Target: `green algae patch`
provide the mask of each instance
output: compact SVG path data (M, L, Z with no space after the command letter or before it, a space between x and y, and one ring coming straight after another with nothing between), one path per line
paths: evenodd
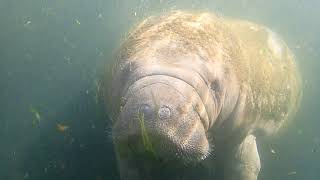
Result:
M152 144L149 138L149 136L147 130L145 126L144 114L143 113L139 113L139 121L141 132L143 146L146 151L151 153L154 157L156 157L155 154Z
M117 152L120 157L125 158L132 158L132 155L136 157L137 157L156 160L157 158L156 154L155 152L146 127L145 122L144 114L143 113L139 113L137 118L139 125L140 129L141 139L139 138L138 144L124 143L117 144L115 147Z

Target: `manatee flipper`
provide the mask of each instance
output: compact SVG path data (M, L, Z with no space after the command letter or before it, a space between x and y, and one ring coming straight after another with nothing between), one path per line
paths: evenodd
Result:
M256 141L256 137L252 135L248 135L242 142L240 145L238 145L231 155L231 159L230 160L226 165L225 172L224 170L225 178L227 180L257 180L258 175L261 167L259 155L257 148Z

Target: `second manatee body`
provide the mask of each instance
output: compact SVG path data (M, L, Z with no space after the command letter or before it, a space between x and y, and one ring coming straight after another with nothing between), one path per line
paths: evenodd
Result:
M199 12L175 11L162 15L148 18L137 25L129 34L127 39L123 42L113 68L112 81L108 100L114 122L113 131L113 137L118 160L120 175L122 179L156 179L156 174L164 169L174 169L175 178L182 177L188 179L183 173L179 174L180 167L194 167L200 164L202 168L208 171L212 179L219 174L221 179L253 180L257 179L260 168L260 160L256 143L256 136L275 134L284 124L292 119L299 106L301 97L300 76L292 53L279 36L264 26L247 21L217 16L211 13Z

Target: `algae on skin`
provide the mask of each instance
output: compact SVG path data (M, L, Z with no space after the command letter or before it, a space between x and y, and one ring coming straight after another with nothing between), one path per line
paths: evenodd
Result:
M139 113L139 121L141 132L142 139L143 145L143 146L147 152L151 152L155 157L155 153L153 149L152 144L150 140L145 126L144 119L144 115L143 113Z
M139 112L138 115L137 119L140 125L140 131L141 135L144 155L150 156L155 159L157 158L156 154L153 148L153 146L150 140L145 124L144 114ZM131 153L138 152L142 152L138 150L140 150L141 146L131 146L131 144L119 144L116 146L117 152L118 152L120 156L127 158L129 157Z

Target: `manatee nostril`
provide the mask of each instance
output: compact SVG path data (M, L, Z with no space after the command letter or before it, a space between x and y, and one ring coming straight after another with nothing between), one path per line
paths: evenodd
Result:
M218 80L214 80L210 85L210 86L213 91L220 91L220 84Z
M170 118L171 112L169 108L170 107L164 106L160 108L158 112L159 118L162 119L166 119Z
M142 104L139 108L139 114L143 114L144 117L148 118L152 117L152 112L153 114L152 109L150 106L151 105L146 104Z

